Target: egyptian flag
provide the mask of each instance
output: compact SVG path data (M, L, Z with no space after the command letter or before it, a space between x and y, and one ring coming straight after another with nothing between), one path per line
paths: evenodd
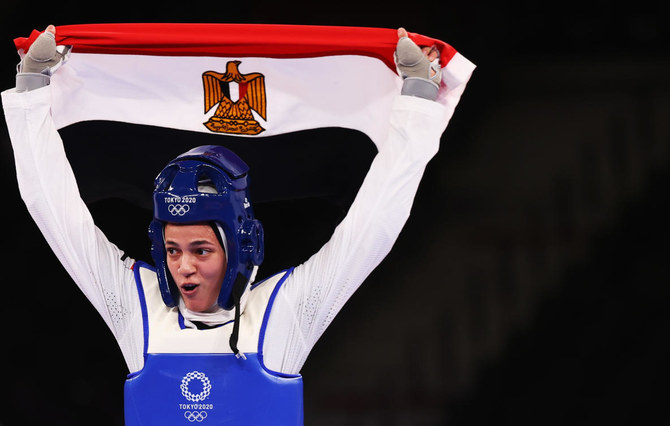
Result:
M51 79L53 103L52 114L62 136L85 202L107 197L120 197L149 208L151 183L162 166L180 153L200 144L222 144L237 152L251 167L253 202L316 196L330 197L343 204L351 200L376 150L388 131L388 119L392 101L402 86L393 60L397 37L396 29L314 26L222 24L95 24L62 26L56 28L56 44L70 47L66 61ZM439 102L447 106L445 120L449 119L475 66L445 42L410 32L410 36L419 46L434 46L440 51L443 74ZM40 33L35 30L31 36L14 40L21 55Z

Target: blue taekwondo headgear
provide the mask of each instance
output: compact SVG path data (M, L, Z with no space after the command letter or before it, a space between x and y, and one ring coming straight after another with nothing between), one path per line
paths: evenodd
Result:
M218 300L219 307L230 309L237 304L256 267L262 263L264 252L262 223L255 219L248 196L247 179L248 166L233 152L221 146L208 145L195 148L175 158L156 177L153 195L154 209L154 218L149 228L149 236L152 242L151 253L155 263L162 297L167 307L175 306L180 294L167 267L164 237L164 225L169 222L183 224L204 222L215 223L223 231L227 258L227 268Z

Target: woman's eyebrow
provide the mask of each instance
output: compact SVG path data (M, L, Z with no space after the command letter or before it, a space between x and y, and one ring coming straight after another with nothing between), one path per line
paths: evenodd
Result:
M215 245L215 243L211 241L207 240L196 240L189 243L189 246L211 245Z
M195 240L193 241L188 243L187 245L191 246L210 245L215 245L217 244L212 241L206 240ZM172 240L166 240L164 244L169 245L179 246L180 245L176 242Z

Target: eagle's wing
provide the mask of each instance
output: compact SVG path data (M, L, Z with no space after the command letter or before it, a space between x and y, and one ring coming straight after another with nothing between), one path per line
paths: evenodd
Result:
M213 71L208 71L203 73L202 77L204 89L204 113L206 113L214 106L219 103L222 97L226 96L221 86L221 82L224 82L224 75Z
M248 85L248 87L245 96L250 108L257 112L264 120L267 120L266 115L266 95L264 79L264 75L259 73L253 73L244 75L244 80Z

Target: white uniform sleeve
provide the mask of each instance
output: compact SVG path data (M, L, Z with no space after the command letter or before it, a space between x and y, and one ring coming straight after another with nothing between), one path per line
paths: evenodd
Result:
M15 158L17 177L20 193L31 215L53 251L80 289L100 314L115 336L122 350L130 371L135 371L142 367L142 330L141 311L132 269L133 259L121 260L123 252L113 245L95 225L89 211L80 197L77 184L62 143L51 116L51 87L46 87L21 94L12 89L2 93L2 100Z
M390 251L409 215L415 194L426 165L438 150L440 137L446 126L444 105L415 97L399 96L393 106L388 139L381 146L345 219L339 224L329 242L306 262L297 267L278 292L268 323L263 348L265 364L272 370L288 374L298 374L313 346L345 303L363 281Z

